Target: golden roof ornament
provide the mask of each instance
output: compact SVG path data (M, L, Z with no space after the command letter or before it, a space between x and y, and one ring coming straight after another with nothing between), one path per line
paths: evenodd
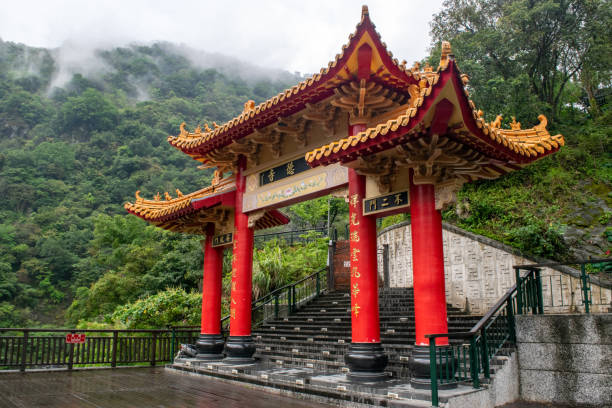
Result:
M171 201L172 199L172 198L168 192L165 192L164 195L166 201Z
M182 122L179 127L180 129L180 136L186 136L188 135L188 131L186 129L186 123L184 122Z
M494 129L498 129L501 128L501 124L502 120L503 119L501 115L497 115L496 119L492 122L490 123L490 127Z
M512 120L512 121L510 124L512 130L521 130L521 123L516 121L516 119L513 115Z
M420 96L420 89L418 85L411 84L408 88L408 94L409 92L411 102L413 102L413 105Z
M205 132L211 132L212 130L209 126L207 122L206 124L205 122L204 127Z
M248 100L244 105L243 113L247 113L251 111L255 110L255 102L252 100Z
M545 115L541 114L538 116L538 120L541 122L539 124L534 126L534 129L538 131L545 131L546 129L547 123L547 119Z
M135 194L136 202L139 203L143 202L144 200L140 195L140 190L137 190Z
M446 41L442 41L441 50L441 55L439 67L443 70L447 67L449 61L449 57L452 53L452 50L450 42Z
M223 177L223 172L218 168L214 171L212 180L210 184L214 186L219 184Z
M178 188L174 190L176 191L177 194L177 197L183 197L184 195Z
M362 11L361 16L362 22L365 17L369 16L369 10L367 5L362 5Z
M154 197L154 201L161 201L161 196L159 192L157 192L157 193Z
M469 83L469 76L466 74L462 74L461 77L462 82L465 86L466 85Z

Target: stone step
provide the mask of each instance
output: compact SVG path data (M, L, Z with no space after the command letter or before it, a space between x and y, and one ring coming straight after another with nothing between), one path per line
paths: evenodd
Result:
M314 343L294 341L280 341L276 342L270 340L256 341L256 346L258 350L264 350L269 351L279 349L283 351L296 349L302 352L310 352L313 348L315 353L321 350L332 350L337 353L343 353L347 351L349 347L349 343L340 344L336 342L320 342ZM408 354L412 352L414 346L411 344L383 344L383 349L387 352L395 354L407 353Z
M327 371L338 372L349 372L343 359L335 359L333 358L325 359L325 357L313 355L301 355L297 353L278 353L278 354L262 352L257 352L256 357L268 362L276 364L283 367L304 367ZM407 361L390 358L385 371L391 374L392 378L410 378L410 372L406 365Z
M302 324L298 325L288 324L264 325L257 328L256 332L260 334L310 334L308 333L318 334L325 333L329 335L337 333L343 334L347 333L351 333L351 325L340 323L330 323L328 324ZM380 324L380 334L403 335L415 335L415 329L414 324ZM468 331L473 326L465 325L457 325L451 324L448 327L450 333Z
M348 351L351 340L351 319L350 298L347 293L324 294L308 304L303 305L294 313L286 317L268 321L260 326L254 333L258 358L286 367L308 367L336 373L345 370L344 357ZM415 338L414 317L414 304L411 290L401 289L387 290L382 291L379 300L379 309L381 336L381 342L389 361L386 371L398 378L408 378L410 374L407 363L413 350ZM479 321L480 316L463 315L460 309L447 305L449 332L468 331ZM461 344L462 340L450 341L455 344Z
M351 342L338 343L337 340L323 339L315 343L311 341L300 339L292 339L282 340L279 338L261 337L255 336L254 338L255 344L264 346L268 345L275 346L281 346L285 348L292 347L292 348L299 347L331 347L346 350ZM390 342L382 344L383 348L387 348L397 350L403 349L409 351L414 347L414 343L396 343Z
M303 327L316 326L321 327L327 325L332 325L338 327L351 326L351 320L349 316L343 317L314 317L310 318L304 317L291 317L283 319L273 320L262 323L260 327ZM385 320L380 322L381 327L399 328L406 327L414 327L414 320L408 318L401 320L396 318L392 320ZM449 319L448 327L465 328L471 329L477 321L477 320L472 321L460 319Z
M271 349L269 350L265 348L257 351L258 356L269 359L282 358L287 359L289 358L296 361L301 360L318 361L326 363L331 362L337 362L344 363L344 357L346 353L331 349L327 350L322 350L318 352L310 352L300 351L299 349L277 350ZM402 365L406 363L409 358L397 353L386 353L389 358L389 364Z

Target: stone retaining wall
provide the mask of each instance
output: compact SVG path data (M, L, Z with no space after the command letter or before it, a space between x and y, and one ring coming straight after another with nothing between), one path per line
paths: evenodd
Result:
M471 314L484 314L515 282L514 265L553 262L542 259L534 259L526 257L511 247L479 235L473 234L449 224L443 223L444 258L447 301L455 306L465 310L467 301ZM389 245L389 287L412 287L412 263L410 222L405 222L384 229L378 233L379 261L379 280L383 281L382 254L382 245ZM579 272L566 266L554 269L544 268L542 272L542 278L545 309L546 313L565 313L583 310ZM593 279L592 290L593 312L608 312L611 306L612 294L609 287L602 287L596 284L597 280Z
M612 314L592 315L558 315L516 316L517 351L518 357L520 390L521 398L528 401L544 402L560 404L600 407L612 407Z

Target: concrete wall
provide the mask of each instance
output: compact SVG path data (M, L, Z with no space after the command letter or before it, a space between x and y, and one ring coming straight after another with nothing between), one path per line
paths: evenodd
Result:
M516 353L513 353L495 373L492 379L492 383L485 388L471 393L449 398L446 408L488 408L501 406L519 399L519 384L518 363Z
M612 314L589 315L556 315L516 316L517 346L521 398L528 401L549 402L555 404L579 404L597 407L612 407Z
M464 309L468 300L470 312L474 314L484 314L515 282L515 274L512 266L517 265L547 262L541 259L531 259L522 255L514 249L499 242L463 230L448 224L443 224L444 258L447 301L455 306ZM578 271L568 268L562 267L558 269L544 268L542 272L543 292L546 313L565 313L583 310L581 292L581 285ZM412 287L412 277L411 229L409 222L404 222L380 231L378 237L379 254L381 254L383 245L389 245L389 286L394 287ZM593 312L608 312L612 301L612 294L609 288L603 288L594 283L592 286ZM379 279L383 279L382 256L379 255Z

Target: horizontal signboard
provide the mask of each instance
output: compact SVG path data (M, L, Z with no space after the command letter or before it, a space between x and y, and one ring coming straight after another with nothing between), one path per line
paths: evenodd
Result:
M409 207L409 191L400 191L363 200L363 214L368 215L390 210L398 209L404 207Z
M285 178L290 177L305 171L309 170L310 168L306 162L304 157L302 157L289 162L275 167L259 173L259 182L260 186L261 186L281 180Z
M222 234L214 236L212 246L214 247L218 247L228 245L233 243L233 233L225 233L227 234Z
M277 208L285 205L284 202L289 202L294 203L325 191L331 191L348 183L348 169L337 163L329 166L321 166L314 169L310 169L294 177L288 177L278 183L256 187L257 182L256 179L257 175L251 179L253 182L252 188L249 188L249 181L247 177L247 191L243 197L243 211L248 212L272 206Z

